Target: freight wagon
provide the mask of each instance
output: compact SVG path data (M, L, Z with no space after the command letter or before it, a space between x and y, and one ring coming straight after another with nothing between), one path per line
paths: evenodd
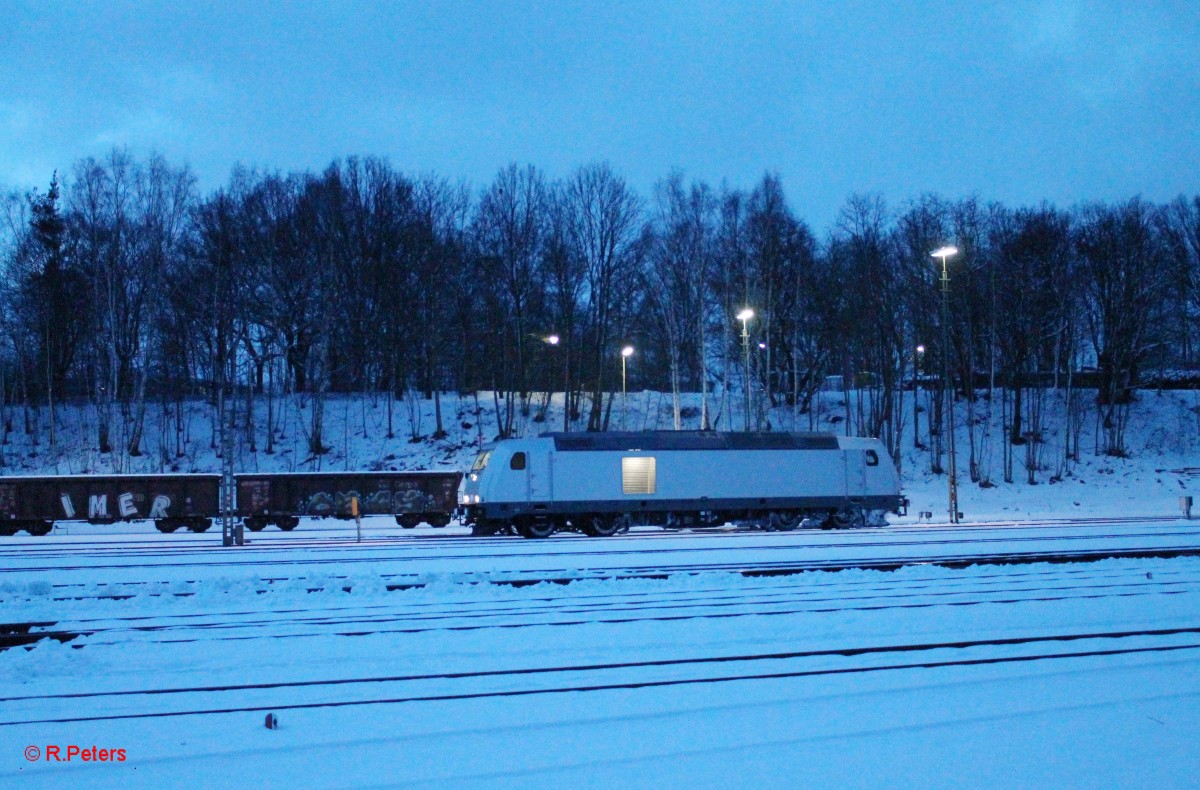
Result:
M176 475L140 475L9 477L0 478L0 534L12 535L23 529L34 535L44 535L50 532L54 523L78 521L100 524L144 519L153 520L160 531L172 532L183 526L198 533L208 529L218 511L219 475L180 474Z
M423 521L435 527L444 527L449 523L456 501L456 494L461 475L456 472L331 472L321 473L240 474L236 476L237 498L237 514L249 529L259 531L271 523L286 531L295 528L302 516L348 519L353 517L351 503L356 497L361 515L393 515L400 526L411 529Z

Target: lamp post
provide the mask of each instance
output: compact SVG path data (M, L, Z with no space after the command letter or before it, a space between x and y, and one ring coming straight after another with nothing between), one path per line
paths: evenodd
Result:
M564 345L564 414L563 431L568 433L569 429L569 359ZM547 344L556 347L560 344L560 337L556 334L552 334L545 338Z
M949 280L947 264L947 258L958 253L958 249L953 246L944 246L932 252L930 256L941 260L941 266L943 345L942 353L943 369L943 386L946 402L948 433L948 487L950 524L959 523L958 512L953 388L949 371Z
M627 410L626 366L626 360L634 354L634 347L627 345L621 349L622 371L622 430L624 430Z
M914 362L913 414L914 424L914 448L921 449L922 446L919 439L919 421L918 408L920 404L919 397L921 387L923 360L925 349L924 344L920 344L915 347Z
M744 430L748 432L750 428L750 391L751 387L748 325L747 321L754 317L754 311L747 307L738 313L736 318L743 323L742 336L742 342L744 350L745 386L745 411Z

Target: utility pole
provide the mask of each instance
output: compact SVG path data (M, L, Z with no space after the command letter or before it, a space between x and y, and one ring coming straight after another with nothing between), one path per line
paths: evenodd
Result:
M236 428L236 409L237 399L232 392L229 398L225 399L225 386L219 390L220 409L228 411L228 419L222 421L222 442L223 466L220 495L222 538L223 546L244 546L244 532L243 525L237 522L234 506L235 492L234 465L234 443L233 438Z
M627 409L626 365L627 360L634 352L634 348L627 345L621 349L622 373L622 410L621 427L624 431Z
M742 322L742 341L744 352L744 368L745 410L744 429L747 433L750 429L751 393L750 360L748 326L748 320L754 316L754 311L748 307L739 312L736 317Z

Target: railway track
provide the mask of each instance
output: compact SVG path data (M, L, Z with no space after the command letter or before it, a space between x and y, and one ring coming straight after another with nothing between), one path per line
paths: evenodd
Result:
M583 581L630 580L662 580L678 575L709 573L731 573L750 578L786 576L815 571L875 570L892 571L911 566L929 566L958 569L979 565L1008 565L1093 562L1108 559L1168 559L1200 556L1200 543L1175 547L1151 546L1118 549L1096 548L1081 550L1040 551L850 558L825 558L739 562L700 562L634 566L619 566L581 570L565 568L536 571L507 571L451 574L457 583L477 583L518 588L542 584L565 585ZM55 601L99 599L106 600L124 600L140 595L187 598L196 594L196 589L179 590L180 586L198 588L204 583L199 579L169 582L173 589L160 591L153 588L169 586L163 581L123 581L107 583L59 583L51 585ZM425 588L434 583L445 583L445 577L435 575L434 581L419 573L384 573L377 576L387 591L402 591ZM306 588L310 592L324 591L332 583L339 583L344 592L354 591L354 579L345 573L321 576L320 585ZM263 577L256 592L264 593L282 584L304 583L310 577L302 576Z
M47 715L33 710L28 717L0 719L0 727L52 724L69 724L381 705L407 704L660 688L689 685L813 678L826 676L943 669L1188 652L1200 649L1200 625L1171 628L1027 635L1018 637L876 645L855 645L804 651L715 655L638 661L558 665L418 674L143 689L7 697L1 700L7 706L88 699L123 700L168 700L186 695L220 696L287 689L293 700L298 692L353 686L387 691L349 698L247 704L210 702L150 710L139 709L83 715ZM480 686L443 690L438 684L469 685L481 681ZM544 679L571 676L563 682L546 684ZM941 655L943 650L966 653L955 657ZM918 654L932 654L916 660L900 660ZM729 667L725 672L706 672L702 670ZM497 689L495 681L515 681ZM420 685L433 683L435 688L422 691ZM519 685L516 681L531 679L535 682ZM850 666L829 664L850 661Z
M512 545L512 536L475 537L460 533L415 533L391 526L365 528L366 534L360 543L353 528L311 528L297 532L250 533L245 546L237 547L240 554L300 548L343 549L378 548L383 546L422 547ZM157 556L183 555L221 547L214 537L190 537L156 534L135 540L114 540L134 533L116 533L91 540L73 540L59 543L53 539L31 539L15 544L0 540L0 558L63 557L87 554L135 555L142 553ZM1171 523L1190 524L1176 516L1142 516L1138 517L1095 517L1060 519L983 521L951 525L902 523L881 527L835 530L808 528L790 531L788 536L855 534L893 534L912 531L926 537L935 534L962 535L985 529L1023 530L1052 528ZM643 540L653 541L678 537L705 539L739 536L779 537L779 533L724 525L716 527L699 527L670 531L654 528L637 528L615 538L592 538L572 533L557 535L555 542L566 540L610 543ZM1200 531L1200 524L1189 525Z
M829 590L795 586L740 589L647 593L635 598L602 595L598 601L544 599L534 603L518 599L505 606L470 607L452 606L439 609L377 606L388 611L333 614L324 610L306 609L285 613L246 613L251 619L231 619L234 615L186 615L182 620L166 621L161 617L150 623L114 622L109 618L0 625L0 650L48 639L68 643L85 636L89 639L77 647L115 645L129 641L174 644L202 641L242 641L261 638L302 638L326 635L357 636L601 624L605 625L765 616L819 614L967 606L1187 594L1200 591L1200 578L1182 575L1154 580L1140 574L1099 574L1092 578L1008 579L1004 585L976 585L976 589L930 589L922 582L855 590L837 586Z
M657 545L632 547L607 539L582 539L578 542L561 541L561 548L539 544L531 549L503 538L472 538L470 545L474 549L523 547L518 551L473 551L455 554L411 554L404 545L396 554L379 554L380 545L356 544L327 547L336 552L334 556L304 557L266 557L253 561L256 566L276 567L378 562L426 562L433 558L444 561L535 558L539 559L635 556L641 557L663 554L693 554L713 551L711 546L676 545L658 535ZM772 543L754 541L719 547L722 552L788 551L891 548L983 545L1014 542L1037 543L1064 541L1127 541L1131 539L1175 538L1200 534L1191 530L1165 530L1133 533L1110 532L1079 534L1024 535L1016 538L1007 534L986 537L961 535L930 540L926 534L917 538L856 540L823 531L824 541L808 541L775 535ZM56 572L156 568L211 568L244 565L246 557L254 557L240 549L237 555L216 560L106 564L16 565L0 569L0 573ZM877 534L869 529L853 532L853 538ZM150 557L173 557L175 553L147 552ZM278 550L263 547L258 553ZM491 546L480 546L481 541L489 541ZM79 555L71 553L60 556L75 557ZM803 533L791 533L802 539Z

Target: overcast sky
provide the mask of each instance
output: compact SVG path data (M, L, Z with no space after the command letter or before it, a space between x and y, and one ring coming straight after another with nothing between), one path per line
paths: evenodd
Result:
M851 192L879 192L894 206L927 191L1014 203L1146 197L1157 201L1200 192L1200 2L800 2L392 3L96 3L0 0L0 188L45 186L55 168L66 171L76 159L126 145L140 156L157 149L175 163L189 162L206 192L224 182L236 162L268 169L321 169L336 156L378 154L405 171L432 171L481 186L509 161L535 164L555 177L589 161L607 160L644 194L673 167L699 180L749 187L767 170L779 172L795 211L819 228L827 227Z

